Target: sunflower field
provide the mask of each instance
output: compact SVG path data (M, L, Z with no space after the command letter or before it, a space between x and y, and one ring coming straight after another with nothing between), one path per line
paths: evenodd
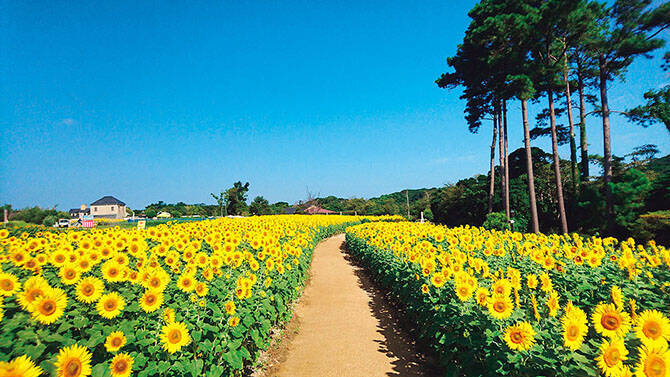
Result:
M583 238L577 235L551 235L490 231L475 227L448 228L434 225L402 222L398 223L366 223L347 228L346 239L349 252L369 273L375 282L392 295L407 316L408 323L416 323L416 337L434 352L448 376L620 376L670 377L670 251L651 242L646 246L636 245L634 240L619 241L613 238Z
M71 376L208 376L239 375L269 345L271 329L291 317L290 304L300 293L311 261L312 251L319 241L351 225L370 220L364 217L344 216L267 216L242 219L223 219L160 225L142 230L116 228L27 233L0 231L0 376L32 377L44 375Z

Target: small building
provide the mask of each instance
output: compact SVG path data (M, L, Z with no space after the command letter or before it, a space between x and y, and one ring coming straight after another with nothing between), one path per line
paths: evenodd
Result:
M171 218L172 216L169 212L161 211L155 216L158 218Z
M71 218L76 219L83 219L84 216L86 216L90 215L90 208L88 208L86 204L81 204L80 208L70 209L69 212Z
M126 217L126 204L112 196L105 196L90 204L90 213L94 218L122 219Z
M298 212L298 208L294 206L292 207L290 207L284 208L284 214L296 214Z
M329 210L328 210L315 205L311 205L303 211L306 214L332 214L336 212Z

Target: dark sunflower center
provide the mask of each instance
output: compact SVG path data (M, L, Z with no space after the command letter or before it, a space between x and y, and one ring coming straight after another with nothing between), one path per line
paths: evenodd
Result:
M644 325L642 330L645 335L650 338L655 339L659 337L661 335L661 331L660 326L656 321L647 321Z
M606 314L602 316L601 321L601 325L606 329L612 331L617 330L620 326L620 319L618 316L611 314Z
M81 373L81 363L79 359L69 359L64 368L64 375L68 377L75 377L80 375Z
M114 370L118 373L121 373L127 370L128 366L127 362L124 360L120 360L116 362L114 366Z
M56 310L56 303L53 301L49 300L44 302L43 302L41 306L42 311L41 309L42 314L46 315L50 315L54 313Z
M168 337L170 342L175 344L181 341L182 335L180 330L172 330L169 334L169 336Z

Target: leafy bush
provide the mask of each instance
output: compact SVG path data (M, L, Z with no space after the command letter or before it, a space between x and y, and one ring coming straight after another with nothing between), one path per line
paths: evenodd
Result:
M47 215L42 221L42 225L47 226L53 226L57 221L57 217L53 215Z
M510 225L507 220L505 213L501 212L493 212L486 215L486 219L483 224L482 227L489 230L510 230Z

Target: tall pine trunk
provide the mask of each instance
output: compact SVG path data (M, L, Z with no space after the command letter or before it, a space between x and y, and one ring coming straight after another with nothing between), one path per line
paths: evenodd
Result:
M531 218L532 229L534 233L539 233L539 224L534 183L533 164L530 142L530 135L528 117L527 100L523 99L521 101L524 132L524 143L526 154L527 176L529 199L529 203Z
M603 144L604 148L603 163L603 178L606 200L606 208L607 230L611 233L613 226L613 201L610 183L612 181L611 158L611 148L609 111L607 93L607 78L605 57L602 54L599 58L599 81L603 129Z
M505 196L505 206L506 216L509 223L510 218L510 196L509 177L508 148L507 125L507 115L506 100L503 100L502 105L502 123L503 127L504 147L504 160L505 166L504 164Z
M561 220L561 229L564 234L568 232L567 222L563 196L563 192L560 168L560 161L558 151L557 135L555 117L553 94L553 90L548 90L548 100L549 104L550 120L552 143L552 147L554 167L554 173L555 177L560 220Z
M506 186L504 171L505 171L505 166L504 139L503 132L502 117L500 103L497 103L495 111L498 117L498 128L499 150L499 162L500 166L501 188L501 201L502 201L505 213L509 212L508 211L505 200Z
M586 128L585 92L583 77L583 73L580 67L578 67L577 75L578 81L578 88L580 104L580 125L579 123L580 132L581 165L581 181L586 181L589 176L589 163L587 139Z
M572 184L571 182L573 196L576 197L578 190L578 181L579 179L577 169L576 142L575 140L574 125L572 110L570 84L568 78L568 64L567 53L564 57L564 76L563 74L565 89L565 94L567 106L567 112L569 124L569 128L571 168L571 176Z
M490 152L490 182L489 186L488 209L488 213L491 213L493 210L493 204L495 181L495 152L497 132L497 118L494 112L493 125L493 134L491 147Z

